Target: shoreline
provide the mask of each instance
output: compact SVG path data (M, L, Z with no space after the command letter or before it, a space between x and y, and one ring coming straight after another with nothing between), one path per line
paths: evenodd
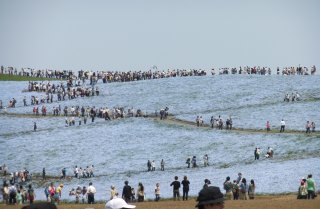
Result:
M295 195L290 194L286 195L257 195L254 200L226 200L224 206L225 209L232 208L260 209L270 208L271 209L275 208L288 209L300 209L304 208L313 209L318 209L320 204L320 199L316 198L313 200L297 200ZM157 202L153 201L137 202L131 203L129 204L135 205L137 209L170 209L194 209L196 204L196 197L190 197L188 201L175 201L171 199L163 199ZM60 203L57 207L59 209L81 209L88 208L101 209L105 209L105 201L90 205L86 204L77 204L69 202L64 202ZM10 208L15 209L19 209L23 207L23 205L10 205L1 204L0 209Z

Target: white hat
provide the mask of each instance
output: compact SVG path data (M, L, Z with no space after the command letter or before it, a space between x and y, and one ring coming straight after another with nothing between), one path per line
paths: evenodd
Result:
M129 208L133 208L137 207L134 205L130 205L125 202L122 198L115 198L111 200L106 203L106 209L119 209L126 208L131 209Z

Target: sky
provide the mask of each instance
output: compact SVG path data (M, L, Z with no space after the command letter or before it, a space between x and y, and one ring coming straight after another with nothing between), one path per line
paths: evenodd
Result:
M116 0L112 1L104 0L51 0L0 0L0 65L18 67L29 67L39 69L92 70L149 70L152 66L156 66L160 69L207 69L223 67L258 66L282 67L303 65L309 67L313 65L320 67L320 0L180 0Z

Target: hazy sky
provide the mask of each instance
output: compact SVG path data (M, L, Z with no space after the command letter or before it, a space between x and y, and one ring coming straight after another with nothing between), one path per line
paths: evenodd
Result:
M320 68L320 0L209 0L161 0L157 1L147 0L84 1L80 0L0 0L0 65L8 66L76 70L82 69L103 70L147 70L154 65L161 69L174 68L198 68L209 69L213 67L254 65L267 66L305 65L310 66L314 64Z

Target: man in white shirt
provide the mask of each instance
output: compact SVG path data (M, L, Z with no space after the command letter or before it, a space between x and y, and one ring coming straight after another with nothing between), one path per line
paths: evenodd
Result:
M92 186L92 182L90 182L89 185L87 192L88 200L88 204L94 204L94 195L96 192L96 190L94 186Z
M151 163L151 171L155 171L155 164L154 159Z
M285 121L282 119L280 123L281 127L280 132L284 132L285 128Z

